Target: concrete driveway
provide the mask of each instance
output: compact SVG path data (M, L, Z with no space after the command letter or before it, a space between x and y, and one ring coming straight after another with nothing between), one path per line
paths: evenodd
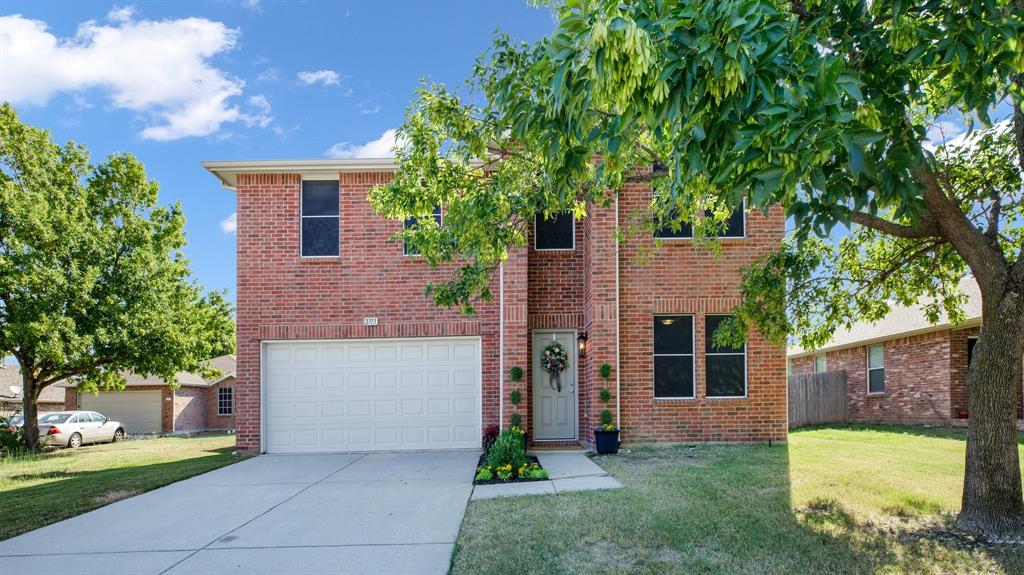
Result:
M479 452L458 452L291 455L264 455L127 499L0 543L0 573L49 572L71 574L266 574L445 573L472 487L472 474Z

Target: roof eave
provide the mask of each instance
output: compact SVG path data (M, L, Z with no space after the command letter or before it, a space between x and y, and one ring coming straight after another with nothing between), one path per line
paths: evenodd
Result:
M981 325L981 317L968 319L958 324L943 323L914 330L884 335L836 345L826 346L813 350L801 350L795 351L787 350L787 357L791 359L819 355L823 353L864 346L895 339L910 337L947 329L962 329Z

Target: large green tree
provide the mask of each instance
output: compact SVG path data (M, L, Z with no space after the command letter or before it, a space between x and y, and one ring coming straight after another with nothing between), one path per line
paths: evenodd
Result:
M498 34L491 50L479 59L465 93L425 84L408 110L397 152L399 169L393 181L370 192L374 207L386 217L419 219L400 234L432 263L461 262L451 279L426 286L437 304L472 310L475 300L489 298L490 276L512 248L523 245L533 213L573 210L583 217L589 203L607 205L626 181L648 181L655 192L649 209L635 217L633 232L690 221L711 246L727 215L744 201L754 211L782 207L794 228L784 250L745 271L738 319L715 336L739 339L752 326L782 345L790 335L810 347L822 344L839 325L882 317L893 302L929 301L929 314L960 317L962 275L969 269L978 281L983 299L983 329L967 379L970 418L960 527L982 533L1021 532L1024 520L1015 417L1024 341L1024 247L1021 240L1020 162L1024 161L1024 24L1020 0L959 1L771 0L571 0L551 3L557 29L537 43L524 44ZM928 131L937 119L956 116L985 127L996 105L1012 110L1011 128L984 132L965 146L928 150ZM837 224L853 229L842 243L829 240ZM427 216L438 203L446 207L443 227Z
M148 179L141 163L129 154L114 154L101 163L91 165L86 148L70 141L61 147L52 141L48 132L23 124L9 104L0 104L0 357L14 356L20 365L23 387L26 442L31 449L38 441L37 400L42 389L61 380L75 381L82 392L124 388L123 370L158 376L174 384L178 371L210 372L205 360L234 350L234 325L229 304L220 292L205 293L190 277L189 263L180 250L185 246L184 218L179 205L168 208L157 205L158 183Z

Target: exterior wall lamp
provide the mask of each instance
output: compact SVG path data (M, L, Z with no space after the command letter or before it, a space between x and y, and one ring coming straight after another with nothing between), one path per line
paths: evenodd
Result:
M578 349L578 357L582 358L586 357L587 347L587 335L585 332L581 332L577 337Z

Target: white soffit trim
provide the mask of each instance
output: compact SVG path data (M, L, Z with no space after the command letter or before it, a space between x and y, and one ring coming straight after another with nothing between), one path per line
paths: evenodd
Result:
M322 179L334 179L341 173L391 172L398 170L395 158L354 158L352 159L309 159L287 160L244 160L210 161L201 162L202 166L218 178L225 189L235 190L238 174L299 174L305 180ZM477 168L485 166L484 161L476 160L471 164Z

